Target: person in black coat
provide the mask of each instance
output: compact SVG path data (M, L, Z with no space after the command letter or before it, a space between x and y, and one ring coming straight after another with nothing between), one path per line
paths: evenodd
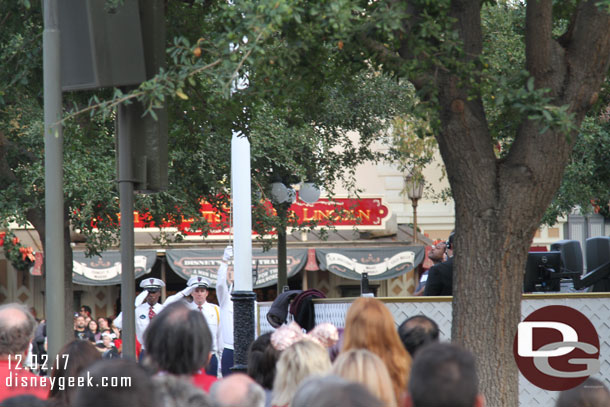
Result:
M447 249L450 256L448 260L444 262L435 265L429 269L424 294L426 296L443 296L452 295L453 266L454 232L452 232L449 237L447 243Z

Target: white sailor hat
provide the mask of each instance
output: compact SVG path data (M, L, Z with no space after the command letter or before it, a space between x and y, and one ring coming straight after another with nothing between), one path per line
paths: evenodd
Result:
M187 286L190 287L200 287L208 289L211 285L210 280L206 278L201 276L198 276L192 275L187 282Z
M156 292L162 289L160 288L165 286L165 284L162 280L155 278L147 278L143 280L142 280L140 284L140 287L150 292Z

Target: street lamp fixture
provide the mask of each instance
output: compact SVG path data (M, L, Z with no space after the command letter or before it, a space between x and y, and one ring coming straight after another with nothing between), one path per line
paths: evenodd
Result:
M302 201L306 203L311 204L315 203L320 197L321 193L320 189L312 182L302 182L299 191L299 196Z
M278 295L285 291L288 287L287 274L287 257L286 234L287 213L290 206L294 201L296 197L296 193L294 189L287 187L282 181L276 181L271 184L271 193L272 203L280 222L277 228L278 242L278 276L277 289Z
M415 243L419 242L418 241L417 234L417 210L418 200L422 198L423 193L424 183L424 177L420 174L411 174L405 177L408 198L412 201L413 211L413 238Z
M271 184L271 192L272 202L275 204L281 204L289 201L289 194L288 189L284 183L280 181L276 181Z
M278 276L277 289L278 295L288 289L287 272L287 245L286 240L287 216L290 205L296 201L296 191L277 178L271 185L271 197L273 206L280 221L277 228L278 242ZM306 203L315 203L319 198L321 193L317 186L311 182L302 182L300 188L299 195L300 199Z

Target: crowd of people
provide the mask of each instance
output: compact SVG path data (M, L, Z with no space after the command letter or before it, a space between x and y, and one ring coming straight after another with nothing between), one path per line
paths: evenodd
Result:
M233 348L232 331L223 329L222 312L232 312L231 306L205 306L209 281L195 277L190 280L184 290L159 305L157 294L162 282L154 278L143 282L144 293L137 297L136 319L148 322L136 335L141 339L142 357L137 361L120 357L120 334L115 323L104 318L93 319L89 308L84 305L74 319L74 338L63 347L54 361L50 361L47 372L32 372L25 364L26 356L35 346L41 346L39 335L44 336L44 324L38 324L29 311L19 304L0 305L0 406L5 407L102 407L115 406L146 407L360 407L480 407L486 403L480 391L474 355L460 347L439 341L439 327L433 320L423 315L411 316L396 328L392 314L382 301L369 297L358 298L350 305L343 330L327 323L318 324L308 331L294 322L258 336L248 348L247 372L225 370L225 352ZM581 386L561 394L556 407L577 406L610 406L610 394L603 383L590 378ZM224 270L225 295L230 295L232 280Z

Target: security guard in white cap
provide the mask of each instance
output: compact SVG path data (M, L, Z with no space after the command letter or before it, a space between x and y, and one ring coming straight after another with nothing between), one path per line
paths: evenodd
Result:
M206 368L206 373L216 377L218 370L218 355L223 348L222 334L220 328L220 310L218 306L206 301L209 293L210 282L206 277L192 275L187 282L187 289L182 291L183 295L188 289L192 289L190 293L193 299L192 303L187 302L187 306L192 309L202 313L206 320L213 338L213 355Z
M160 297L160 289L166 285L162 280L155 278L147 278L141 281L140 286L144 290L135 298L135 325L136 337L143 348L144 340L144 332L151 320L156 315L162 310L164 306L158 302ZM117 316L113 323L116 327L120 329L122 328L122 313Z

